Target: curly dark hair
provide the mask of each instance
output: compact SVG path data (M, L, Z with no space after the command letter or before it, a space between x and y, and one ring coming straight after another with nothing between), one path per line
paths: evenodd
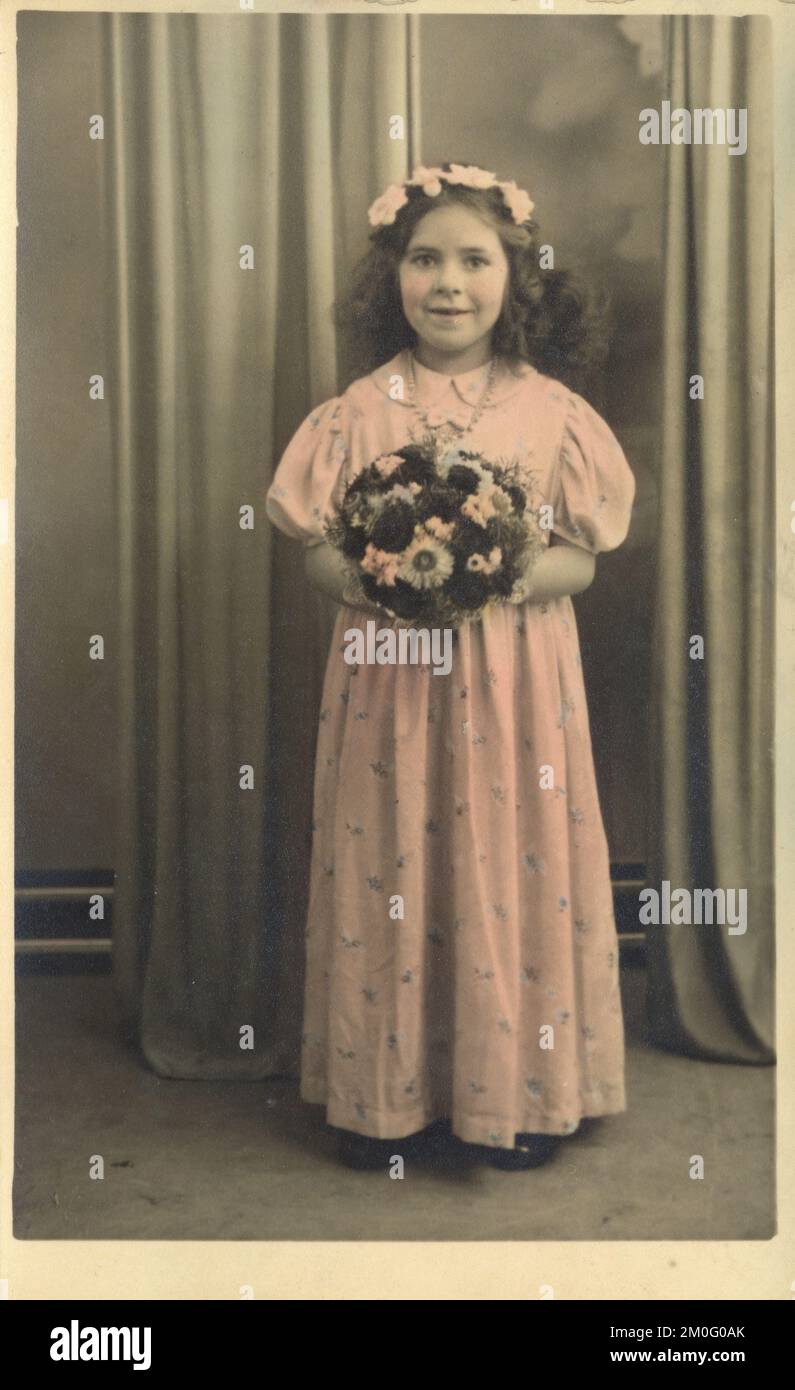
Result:
M400 208L393 223L376 227L370 234L371 246L354 268L349 291L334 303L333 320L343 335L350 381L367 374L405 348L416 345L416 334L403 313L398 274L401 261L416 225L427 213L452 203L467 207L491 225L499 237L509 265L509 286L505 304L493 330L492 351L512 363L528 362L541 372L559 379L574 390L582 390L606 359L609 347L608 315L611 301L608 290L594 291L576 271L539 267L540 228L531 216L518 226L497 187L482 189L443 182L439 195L427 196L419 185L406 187L408 201ZM438 166L449 172L453 161Z

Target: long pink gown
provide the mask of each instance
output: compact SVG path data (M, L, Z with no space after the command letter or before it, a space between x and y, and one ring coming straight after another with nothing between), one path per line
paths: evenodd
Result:
M624 1034L608 851L597 792L575 617L569 597L543 603L497 606L461 629L450 675L434 676L431 665L348 665L343 658L346 630L367 624L365 613L340 606L327 660L317 743L301 1077L301 1098L325 1106L329 1124L372 1137L402 1138L445 1116L461 1140L513 1149L516 1132L573 1133L581 1118L625 1111ZM518 458L533 502L552 504L556 534L595 553L618 547L628 530L636 482L621 448L604 419L578 394L533 368L500 362L492 398L462 445L491 459ZM393 398L395 377L410 378L403 352L313 411L300 425L279 462L267 495L267 515L277 527L305 544L318 543L347 482L378 455L408 443L417 418L409 401ZM487 366L451 377L416 365L416 403L435 420L470 420L487 384ZM390 917L390 899L399 893L405 903L403 920Z

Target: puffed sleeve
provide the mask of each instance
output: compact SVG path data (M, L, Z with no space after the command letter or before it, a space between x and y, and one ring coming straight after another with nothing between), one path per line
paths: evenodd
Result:
M553 517L552 530L563 538L594 553L615 549L623 542L628 532L635 491L635 479L620 444L606 422L582 396L571 391L568 401L560 450L557 477L552 496Z
M348 408L344 397L334 397L318 406L299 426L279 460L266 496L266 513L272 523L289 536L308 545L321 543L324 539L323 520L332 517L344 491L348 449Z

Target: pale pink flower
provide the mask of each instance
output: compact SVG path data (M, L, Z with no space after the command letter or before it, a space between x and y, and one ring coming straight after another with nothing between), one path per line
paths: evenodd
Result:
M489 498L476 494L471 494L460 507L462 514L480 525L485 527L486 521L495 515L495 510Z
M375 460L375 466L381 475L386 478L397 468L404 462L403 458L396 454L385 454Z
M397 211L408 202L408 196L404 187L399 184L390 184L382 195L373 202L368 210L368 218L372 226L382 224L391 224L395 222Z
M424 193L429 196L436 196L441 192L442 186L440 176L444 174L439 166L429 167L420 165L414 169L408 183L414 186L421 186Z
M455 528L454 523L450 522L445 523L437 516L432 516L425 521L424 525L426 530L440 540L447 540L451 538L454 533Z
M496 175L477 166L464 166L456 164L451 164L450 171L446 176L448 182L475 188L485 189L496 185Z
M360 562L361 568L371 575L380 583L388 585L394 585L399 562L401 557L397 554L378 549L368 542L364 556Z
M499 184L503 198L510 210L514 221L519 224L525 221L531 214L535 206L526 191L518 188L515 180L504 181Z

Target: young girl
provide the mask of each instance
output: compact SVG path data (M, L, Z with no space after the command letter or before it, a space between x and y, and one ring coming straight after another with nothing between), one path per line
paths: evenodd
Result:
M303 421L281 458L267 496L267 515L277 527L305 544L308 579L341 602L328 656L317 744L301 1078L301 1098L326 1106L327 1123L343 1132L342 1156L359 1167L387 1162L398 1142L444 1123L476 1155L508 1169L542 1162L582 1118L624 1111L624 1037L608 852L598 799L572 598L592 582L596 554L619 546L628 531L635 479L608 424L565 381L586 364L598 340L586 299L564 272L541 271L532 202L524 191L477 167L446 163L391 186L369 209L372 243L337 318L352 334L360 373L342 394L324 402ZM526 601L487 607L481 619L459 628L450 675L436 676L431 665L350 665L343 658L349 628L391 624L383 610L350 602L340 555L325 542L323 528L351 479L376 458L431 431L490 460L518 460L532 504L552 507L546 547L532 572Z

